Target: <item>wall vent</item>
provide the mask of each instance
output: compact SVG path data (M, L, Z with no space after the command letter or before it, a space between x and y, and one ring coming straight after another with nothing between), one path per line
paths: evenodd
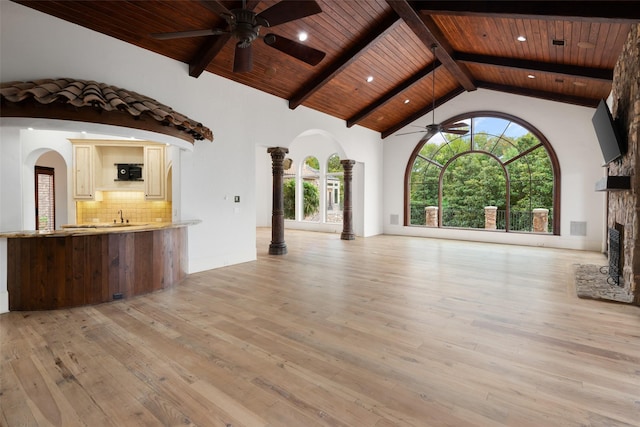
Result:
M575 236L586 236L587 234L587 223L583 222L571 221L570 224L570 235Z
M391 214L390 217L390 225L399 225L399 215L397 214Z

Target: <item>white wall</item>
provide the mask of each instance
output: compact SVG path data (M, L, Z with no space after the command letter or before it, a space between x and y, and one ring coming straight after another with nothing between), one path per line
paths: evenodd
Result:
M436 110L436 122L442 122L455 115L476 111L499 111L519 117L538 129L549 141L556 153L560 164L561 182L561 236L533 235L529 234L429 228L403 226L404 204L404 173L409 158L421 135L392 136L384 140L384 232L388 234L410 235L567 248L602 251L605 226L605 193L594 191L595 183L606 173L602 167L603 160L591 121L594 109L480 89L474 92L463 93ZM587 223L587 236L570 236L570 225L572 221ZM431 123L431 114L413 123L422 126ZM390 215L398 215L400 219L399 225L390 225Z
M263 203L265 189L256 185L256 181L267 184L271 179L271 171L257 166L257 152L267 158L266 147L287 145L309 130L319 130L330 135L339 143L347 157L365 163L367 176L363 178L366 186L365 210L372 213L363 218L363 235L382 233L382 142L379 133L359 127L347 128L345 122L303 107L290 110L286 101L205 72L197 79L188 76L188 66L153 53L8 1L0 1L0 78L2 82L64 77L99 81L147 95L212 128L215 142L199 141L191 150L184 150L175 155L180 167L173 169L174 187L173 199L180 212L173 214L183 219L201 219L201 224L189 228L189 273L256 259L255 229L257 217L269 216L272 208ZM26 228L22 187L15 187L8 179L20 173L22 147L14 147L14 143L20 140L20 131L3 120L0 147L2 170L0 174L0 230ZM45 129L72 128L80 129L80 125L69 122L60 125L50 121ZM142 139L159 140L147 136L141 137L139 131L132 131L131 135ZM240 196L241 203L232 202L235 195Z

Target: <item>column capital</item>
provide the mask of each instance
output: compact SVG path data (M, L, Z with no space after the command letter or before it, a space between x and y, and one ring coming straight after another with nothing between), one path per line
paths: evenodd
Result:
M344 159L340 161L340 163L345 169L348 167L352 167L356 162L355 160L345 159Z
M275 155L281 155L283 156L289 152L288 148L284 147L270 147L267 149L267 153L272 155L272 157Z

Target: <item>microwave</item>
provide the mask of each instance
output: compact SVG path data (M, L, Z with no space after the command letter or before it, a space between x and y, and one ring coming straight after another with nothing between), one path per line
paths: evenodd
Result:
M142 164L116 164L117 170L117 181L142 181Z

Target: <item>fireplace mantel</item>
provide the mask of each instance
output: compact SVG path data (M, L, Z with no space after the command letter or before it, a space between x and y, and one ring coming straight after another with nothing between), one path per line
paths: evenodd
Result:
M623 191L631 189L631 176L608 176L603 178L596 182L595 187L595 191Z

